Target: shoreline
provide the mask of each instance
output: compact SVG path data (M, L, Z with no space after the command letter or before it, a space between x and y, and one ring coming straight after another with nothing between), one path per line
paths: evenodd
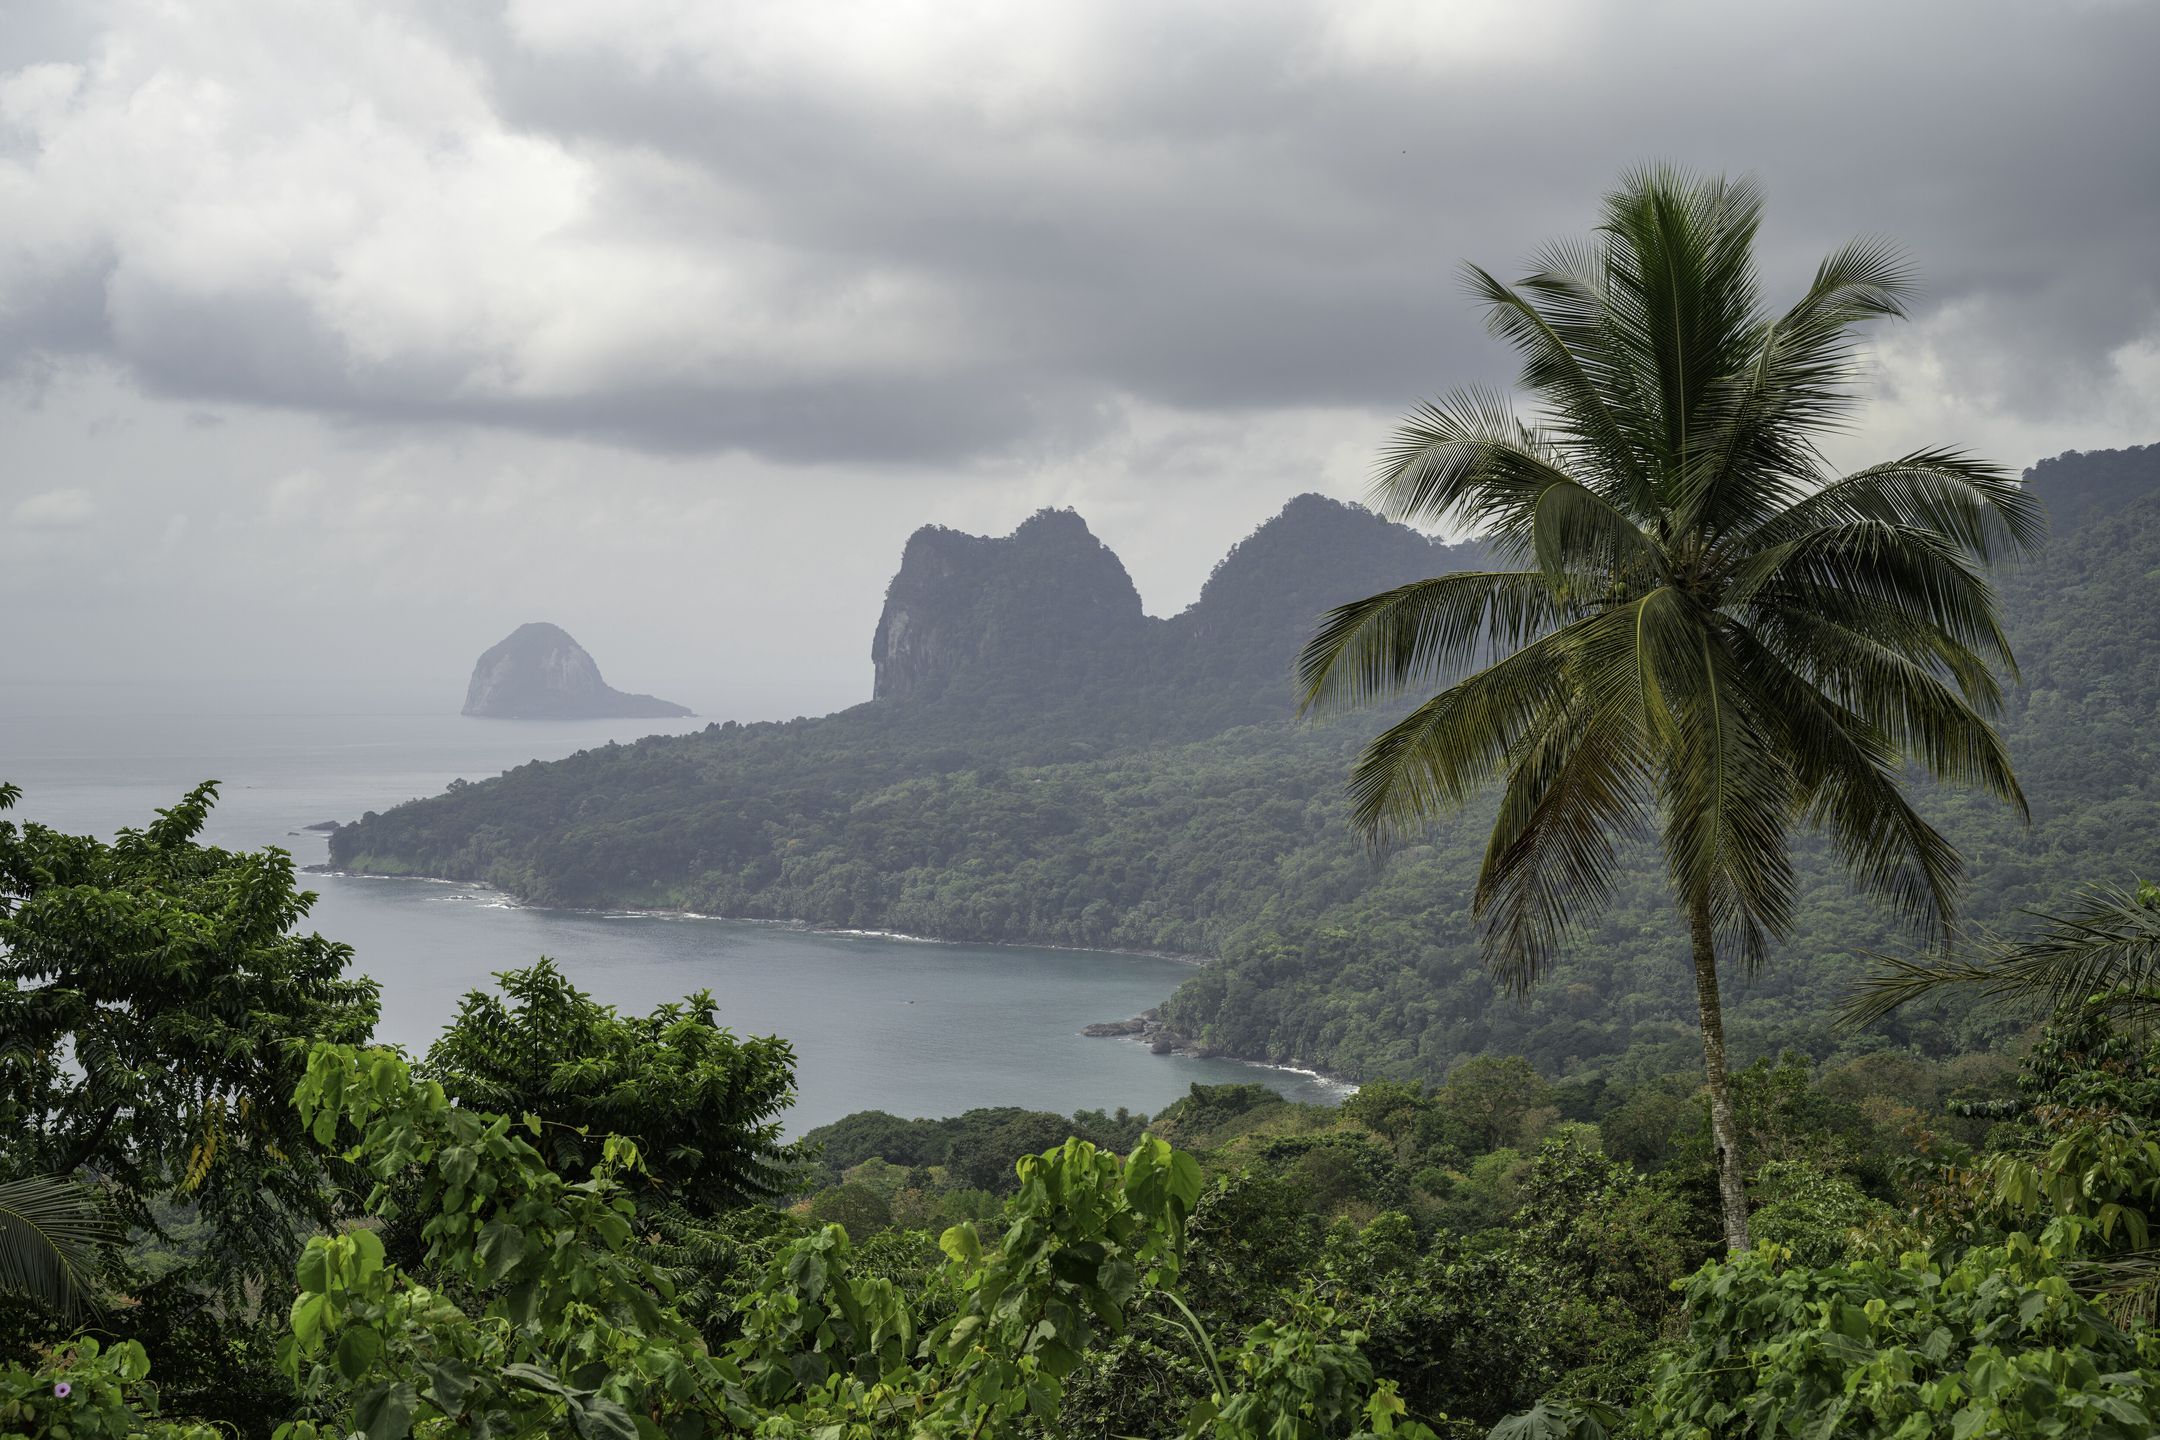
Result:
M892 930L816 925L803 920L724 916L677 907L592 907L545 905L524 901L487 883L415 874L404 875L335 869L327 865L304 866L302 873L358 881L411 881L497 895L511 907L603 918L691 921L707 920L733 924L754 925L838 938L881 939L908 943L1070 953L1092 953L1161 960L1198 970L1216 962L1216 958L1166 951L1019 941L956 940ZM1360 1089L1360 1082L1313 1067L1219 1052L1201 1055L1180 1045L1174 1053L1227 1060L1253 1068L1300 1076L1341 1092L1345 1098ZM1150 1041L1137 1031L1096 1032L1095 1024L1122 1026L1133 1022L1100 1022L1082 1027L1081 1033L1094 1038L1129 1039L1144 1046Z
M1191 1059L1227 1061L1254 1069L1301 1077L1335 1094L1332 1103L1337 1104L1355 1094L1362 1088L1363 1083L1321 1070L1297 1064L1262 1060L1219 1052L1200 1054L1188 1049L1154 1052L1146 1035L1128 1033L1090 1037L1121 1041L1148 1049L1151 1054L1162 1053L1178 1054Z
M894 930L820 925L802 919L730 916L675 907L545 905L526 901L484 882L464 881L437 876L342 870L320 865L303 867L302 873L352 880L408 881L492 892L509 900L513 906L555 913L597 916L603 918L646 918L676 920L707 920L735 924L758 925L842 938L874 938L910 943L1007 949L1029 949L1068 953L1091 953L1157 959L1197 969L1216 963L1216 957L1169 951L1031 941L1003 941L941 937Z

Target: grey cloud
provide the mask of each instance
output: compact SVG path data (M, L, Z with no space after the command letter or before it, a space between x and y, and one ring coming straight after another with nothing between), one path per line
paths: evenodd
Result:
M363 361L290 286L191 298L92 254L11 330L15 353L106 352L155 389L199 403L271 403L361 423L480 424L591 437L660 453L740 450L769 459L925 466L1082 447L1103 435L1119 399L1201 412L1323 405L1393 411L1450 382L1506 378L1507 358L1484 337L1454 278L1464 256L1508 272L1535 243L1588 225L1597 193L1627 164L1651 157L1762 175L1771 193L1770 281L1793 286L1822 252L1858 230L1889 232L1909 245L1951 338L1952 377L2029 416L2047 413L2103 379L2111 350L2160 331L2151 237L2160 227L2160 163L2149 62L2160 49L2160 6L2108 5L1599 6L1548 46L1455 64L1350 65L1322 54L1317 8L1259 4L1236 12L1139 9L1067 102L1013 120L951 104L891 105L825 82L716 86L688 55L646 71L605 54L539 55L497 19L456 8L429 22L487 77L487 94L513 132L550 137L597 168L610 233L664 237L722 265L744 231L788 254L806 296L872 274L894 274L940 298L933 333L865 336L917 361L818 357L799 366L653 379L639 366L545 398L486 392L470 383L485 346ZM685 193L632 161L660 155L710 183L711 197Z
M26 530L70 530L85 527L95 519L97 510L94 500L85 492L75 489L60 489L32 495L17 503L12 510L12 522Z
M1921 265L1933 306L1979 299L1985 325L1958 345L2005 371L2005 403L2040 415L2101 370L2107 351L2160 328L2160 291L2149 240L2160 220L2160 155L2148 59L2160 50L2160 11L2148 6L1845 6L1608 8L1550 68L1521 61L1450 75L1315 73L1309 11L1255 7L1253 24L1153 33L1111 95L1050 143L1005 145L965 126L889 125L839 98L719 94L685 68L644 76L599 60L541 61L502 44L498 92L510 116L567 137L663 147L763 197L779 233L842 266L897 260L943 277L979 301L981 343L1039 371L1072 373L1164 403L1195 408L1344 403L1391 409L1450 379L1491 378L1502 364L1461 299L1454 267L1466 255L1506 273L1534 242L1586 226L1595 196L1622 167L1650 156L1762 175L1772 189L1771 282L1797 285L1818 255L1858 230L1896 235Z

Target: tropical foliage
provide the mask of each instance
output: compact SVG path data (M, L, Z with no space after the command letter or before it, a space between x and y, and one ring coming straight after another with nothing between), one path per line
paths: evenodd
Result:
M205 783L141 830L124 830L113 843L0 820L0 1104L0 1177L99 1175L126 1224L158 1233L169 1217L160 1200L216 1218L206 1237L208 1270L232 1279L258 1278L310 1228L328 1221L336 1161L305 1141L289 1103L307 1036L356 1041L371 1033L377 1010L375 984L343 974L352 952L318 935L294 933L316 897L295 887L292 859L280 850L232 853L195 842L217 792ZM0 812L20 793L0 785Z
M2149 1227L2160 1201L2160 1048L2105 995L2045 1031L2026 1062L1871 1052L1822 1065L1796 1052L1737 1072L1732 1098L1765 1247L1722 1263L1717 1161L1701 1085L1682 1071L1549 1079L1520 1058L1470 1058L1440 1083L1375 1082L1335 1109L1293 1105L1259 1086L1203 1087L1157 1116L991 1109L939 1122L865 1113L779 1148L771 1108L794 1081L786 1047L727 1036L706 997L625 1018L539 965L464 1004L425 1063L324 1036L295 1055L287 1153L324 1176L323 1227L227 1284L220 1227L251 1222L170 1192L162 1169L82 1170L115 1210L156 1218L84 1275L100 1311L79 1331L62 1312L15 1296L0 1328L0 1418L20 1433L180 1437L560 1433L608 1437L810 1433L1213 1437L1735 1435L1773 1429L1890 1435L2137 1434L2158 1402ZM185 841L131 895L158 910L195 895ZM721 1190L709 1157L754 1155L758 1194ZM191 1031L151 1028L149 1067L186 1056ZM707 1087L712 1105L689 1117L659 1077ZM544 1025L561 1044L543 1065L533 1038Z
M1873 1023L1913 1000L1948 989L1969 990L1997 1001L2039 1001L2051 1007L2101 994L2136 1020L2149 1020L2160 1003L2160 886L2142 882L2134 890L2104 885L2088 888L2065 915L2038 915L2045 928L2010 939L1995 936L1978 957L1930 960L1888 955L1886 971L1870 978L1846 1013L1857 1024Z
M79 1315L87 1303L102 1252L119 1238L99 1190L69 1179L30 1177L0 1184L0 1291L23 1297L67 1316Z
M791 1185L779 1118L793 1098L793 1051L774 1037L740 1040L718 1023L715 999L705 991L641 1017L627 1017L593 1001L545 958L531 968L498 975L502 995L473 991L427 1057L422 1071L458 1105L494 1114L544 1114L550 1123L542 1144L552 1165L563 1174L582 1175L596 1163L606 1137L623 1136L662 1164L667 1187L640 1192L643 1204L674 1204L707 1215L780 1194Z

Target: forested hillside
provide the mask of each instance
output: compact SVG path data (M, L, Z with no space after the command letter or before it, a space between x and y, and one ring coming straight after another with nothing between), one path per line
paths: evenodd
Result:
M1647 858L1555 975L1526 1001L1499 995L1485 976L1466 900L1489 815L1472 810L1417 845L1376 860L1351 836L1340 794L1352 753L1373 722L1313 729L1290 724L1289 661L1312 618L1329 603L1475 560L1357 511L1308 496L1226 558L1197 605L1167 622L1145 618L1121 569L1074 516L1042 516L1003 542L929 531L911 544L878 633L880 700L822 720L711 729L534 765L340 829L331 843L339 867L489 881L539 903L678 905L703 912L889 928L950 938L1162 949L1215 957L1166 1008L1167 1019L1194 1039L1245 1057L1298 1061L1355 1076L1440 1076L1464 1054L1522 1053L1553 1074L1593 1069L1658 1074L1694 1051L1691 1002L1663 887ZM2023 678L2003 722L2034 810L2029 831L2001 806L1957 793L1928 795L1925 808L1967 856L1969 916L1994 923L2088 881L2160 875L2160 795L2154 791L2160 654L2160 447L2051 459L2027 475L2056 514L2057 535L2039 560L2001 579ZM1880 915L1812 868L1793 942L1735 995L1733 1030L1742 1055L1794 1043L1826 1055L1837 1046L1826 1015L1871 950L1904 943ZM1943 1054L1987 1041L2003 1020L1934 1007L1903 1014L1888 1037Z

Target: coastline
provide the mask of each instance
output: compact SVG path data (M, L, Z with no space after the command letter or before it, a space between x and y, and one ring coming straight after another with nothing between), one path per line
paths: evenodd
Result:
M1083 952L1156 959L1198 970L1216 962L1214 957L1167 951L1023 941L987 941L949 938L883 929L815 925L804 920L720 915L677 907L609 906L605 907L555 906L527 902L486 883L415 874L397 874L339 869L320 864L303 867L303 873L358 881L411 881L487 893L497 903L515 907L601 918L707 921L762 926L830 937L875 939L920 944L981 946L990 949L1037 950L1066 953ZM1348 1096L1359 1089L1358 1081L1307 1065L1198 1049L1190 1039L1178 1036L1173 1051L1232 1061L1255 1068L1306 1077ZM1159 1031L1142 1031L1142 1021L1152 1024L1151 1014L1129 1021L1099 1022L1082 1027L1082 1033L1097 1038L1126 1039L1150 1047Z
M1263 1060L1216 1051L1207 1052L1203 1055L1189 1049L1174 1052L1207 1059L1226 1060L1255 1069L1303 1077L1332 1092L1338 1092L1332 1103L1338 1103L1359 1092L1363 1083L1322 1070L1298 1064ZM1150 1046L1149 1038L1140 1034L1121 1034L1099 1038L1111 1038L1144 1047Z
M1216 957L1161 950L1138 949L1104 945L1077 945L1038 941L1003 941L934 936L884 929L822 925L800 919L732 916L677 907L547 905L526 901L484 882L457 880L438 876L343 870L324 865L302 866L302 873L345 879L410 881L493 892L521 908L608 918L645 918L679 920L709 920L735 924L760 925L828 936L884 939L898 942L1006 949L1030 949L1070 953L1083 952L1157 959L1197 969L1216 963Z

